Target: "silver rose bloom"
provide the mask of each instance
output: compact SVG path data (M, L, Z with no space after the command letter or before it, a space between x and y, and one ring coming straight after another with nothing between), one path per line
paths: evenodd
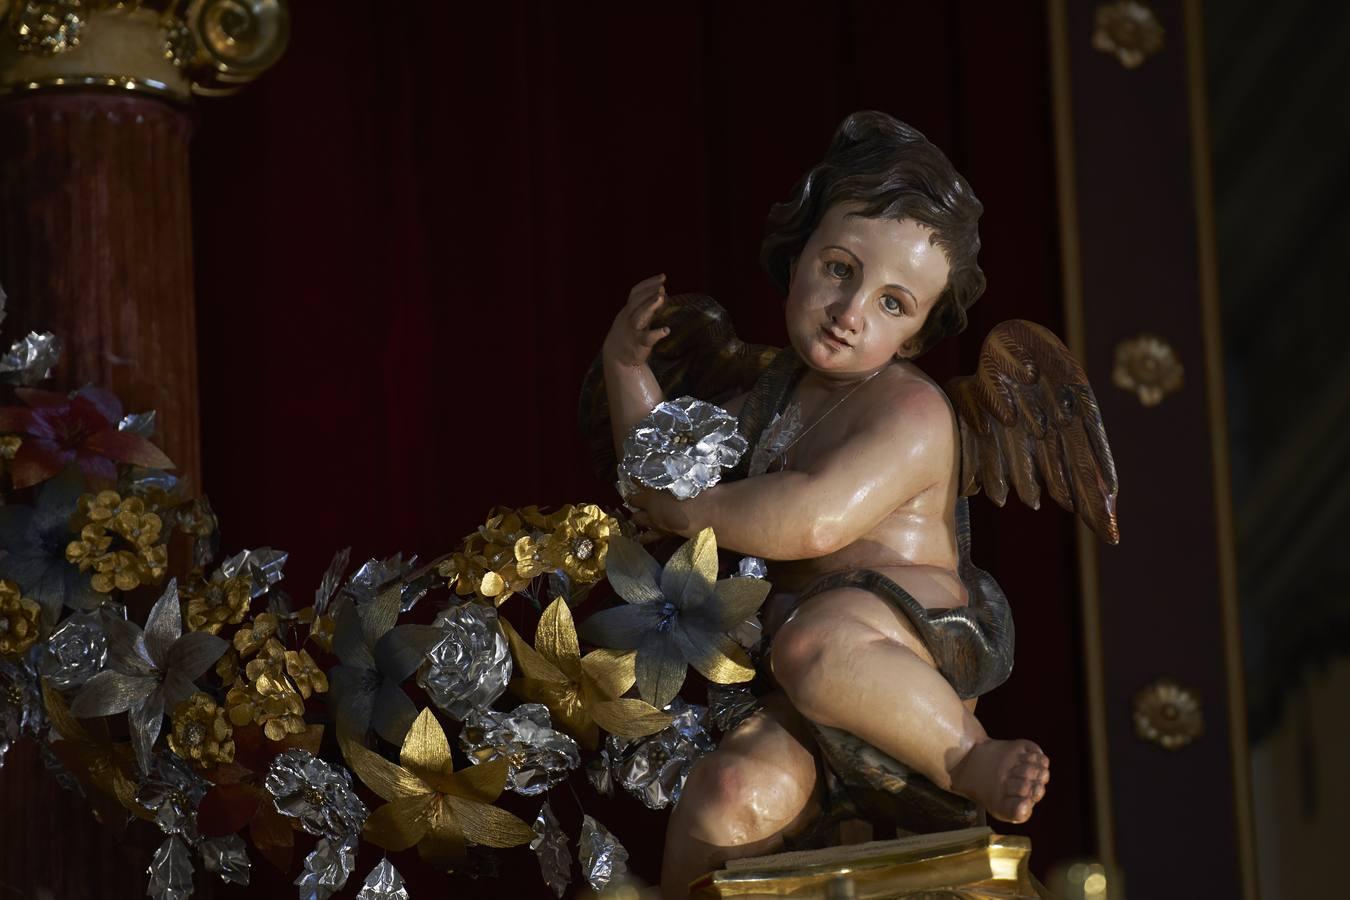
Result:
M761 558L753 556L746 556L741 559L738 564L738 568L737 577L751 577L761 579L767 578L767 569L765 561Z
M337 841L360 832L368 814L366 806L352 790L350 773L346 769L333 766L303 749L291 749L275 757L264 780L264 787L273 798L275 808L282 813L299 819L302 826L307 833Z
M147 870L150 880L146 893L155 900L189 900L193 892L193 868L189 851L180 838L170 835L155 853Z
M485 708L501 696L512 673L512 662L507 642L498 625L496 609L475 603L466 603L441 612L432 624L444 634L427 653L425 662L419 671L418 682L437 706L457 720L463 721L473 710Z
M549 803L545 801L532 827L536 837L532 839L529 846L536 852L543 878L558 898L562 897L570 880L572 858L566 836L552 812Z
M204 840L198 847L202 856L205 870L218 874L222 881L248 886L250 879L250 861L248 857L245 842L238 833Z
M612 735L606 738L606 749L611 756L614 779L626 790L650 809L662 809L677 802L685 780L695 761L716 747L703 725L708 710L704 707L686 703L677 697L667 710L675 715L671 726L653 735L635 739L621 739Z
M72 614L53 631L38 662L39 671L58 691L67 691L81 686L107 666L108 640L101 615L96 611Z
M628 852L610 832L589 815L584 815L581 835L579 841L579 855L583 874L594 890L603 891L613 879L622 879L627 873Z
M354 834L342 840L336 841L325 838L318 841L313 851L305 857L303 872L293 883L300 888L298 895L301 900L326 900L344 887L354 868L357 839Z
M401 875L386 856L376 866L367 877L362 888L356 896L356 900L410 900Z
M580 750L572 738L553 729L547 707L537 703L520 704L509 713L489 709L471 712L465 719L459 738L460 747L474 764L504 757L510 761L506 786L515 793L525 796L538 795L564 780L568 772L580 765Z
M737 430L737 419L725 410L712 404L686 396L659 404L630 433L624 443L624 456L619 468L633 480L650 488L668 490L680 500L689 499L720 481L723 468L735 467L749 444Z

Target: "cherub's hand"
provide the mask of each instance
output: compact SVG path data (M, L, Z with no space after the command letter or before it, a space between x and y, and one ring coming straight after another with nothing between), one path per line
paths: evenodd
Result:
M650 327L654 314L666 299L664 284L665 274L660 274L646 279L633 287L626 304L614 321L602 347L602 356L606 359L625 366L636 367L646 364L653 346L670 332L669 327L655 328Z
M686 536L690 528L690 518L684 504L692 501L680 501L665 491L642 489L627 498L625 502L634 511L633 519L639 526L673 534Z

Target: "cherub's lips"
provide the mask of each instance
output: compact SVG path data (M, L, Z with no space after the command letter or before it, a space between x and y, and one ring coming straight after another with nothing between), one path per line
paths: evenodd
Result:
M839 337L829 330L829 329L822 327L821 332L830 342L846 347L851 347L850 343L842 338Z

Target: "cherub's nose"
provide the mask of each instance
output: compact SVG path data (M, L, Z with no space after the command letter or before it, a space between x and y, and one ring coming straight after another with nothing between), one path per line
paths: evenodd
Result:
M857 331L862 319L862 308L863 296L861 292L856 292L846 297L842 297L833 304L830 310L831 321L839 328L851 332Z

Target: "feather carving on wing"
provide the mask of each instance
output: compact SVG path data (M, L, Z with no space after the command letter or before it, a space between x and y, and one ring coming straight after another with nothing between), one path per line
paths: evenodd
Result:
M961 496L969 496L983 489L998 506L1005 504L1010 485L1025 504L1038 510L1043 488L1064 509L1077 513L1101 538L1114 545L1120 540L1116 513L1117 475L1097 402L1082 368L1055 334L1042 326L1023 320L1011 320L998 324L984 340L975 375L950 379L945 388L956 409L961 439Z

